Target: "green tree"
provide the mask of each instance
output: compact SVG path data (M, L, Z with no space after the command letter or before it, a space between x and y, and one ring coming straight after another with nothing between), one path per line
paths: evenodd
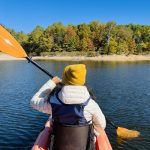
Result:
M112 38L110 39L109 50L109 54L116 54L117 50L117 48L118 44L114 38Z
M98 21L94 21L86 25L85 23L76 26L74 25L69 25L65 26L61 23L55 23L47 27L46 31L42 27L38 26L29 34L26 34L22 32L17 32L12 29L8 29L10 33L14 36L27 52L35 53L36 55L40 55L41 52L49 52L47 53L53 52L60 51L58 52L67 51L87 51L87 54L98 54L96 53L105 54L123 54L127 55L132 54L145 54L150 53L150 26L146 25L131 24L127 25L118 25L114 22L110 22L103 24Z
M54 41L53 37L49 34L49 30L47 28L39 38L39 46L38 51L35 52L39 54L42 52L51 52L52 50L53 45L54 47Z
M28 35L27 35L22 32L18 32L17 34L16 32L15 38L16 36L16 40L22 45L28 41Z
M71 25L67 27L66 32L64 39L64 47L66 51L75 51L79 50L80 40L79 41L79 36L77 34L77 28L75 26L71 26Z
M125 26L121 25L119 25L118 27L117 25L116 33L116 37L115 37L118 44L118 48L117 53L120 54L128 54L130 53L128 52L132 50L129 50L129 43L131 43L128 41L131 41L133 36L133 31L129 28Z
M62 25L64 24L60 23L54 23L53 25L49 26L48 27L46 30L47 34L53 38L54 43L54 47L52 47L52 51L63 51L64 39L66 32L66 27Z
M105 31L103 35L103 43L102 41L104 49L104 54L110 54L112 50L110 48L110 39L114 38L113 37L113 29L116 25L116 23L114 22L108 22L105 27L105 30L103 31ZM113 41L115 41L114 39Z
M94 21L89 24L89 25L91 32L91 38L93 42L95 49L95 51L99 51L102 55L103 51L103 39L104 35L105 31L104 33L105 25L104 24L100 24L100 22L98 21Z
M35 53L38 55L40 54L39 48L40 46L39 40L41 35L43 34L44 30L42 27L38 26L29 34L28 42L29 43L25 46L29 48L29 52L32 53L34 52Z

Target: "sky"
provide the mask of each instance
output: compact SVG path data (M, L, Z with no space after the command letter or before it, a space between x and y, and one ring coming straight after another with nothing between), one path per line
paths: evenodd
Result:
M96 20L102 23L106 23L109 21L114 21L118 24L127 24L131 23L145 25L150 25L150 0L0 0L0 24L2 24L9 28L15 29L15 31L22 31L26 33L30 32L38 25L39 25L45 28L49 25L54 23L59 22L63 23L64 25L71 24L77 25L83 23L89 23Z

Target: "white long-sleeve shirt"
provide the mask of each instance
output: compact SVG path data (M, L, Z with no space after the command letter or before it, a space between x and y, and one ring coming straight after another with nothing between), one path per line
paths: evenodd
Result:
M59 98L63 103L68 104L77 104L84 103L89 97L90 96L86 86L78 86L66 85L68 86L64 86L59 93ZM39 91L35 94L31 100L31 106L35 109L41 112L49 114L52 114L52 109L51 105L48 100L50 92L55 88L56 84L51 80L50 80L44 84ZM87 105L85 106L84 111L84 116L87 121L93 120L92 121L92 123L95 125L93 126L105 128L106 126L106 121L104 116L100 108L96 102L94 100L90 99ZM51 101L54 101L56 99L51 99Z

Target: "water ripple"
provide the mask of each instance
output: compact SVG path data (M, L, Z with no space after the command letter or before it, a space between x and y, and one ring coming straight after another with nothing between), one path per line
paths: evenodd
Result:
M129 129L134 129L140 131L141 135L139 138L126 140L120 139L116 136L115 129L111 125L107 124L106 131L114 150L150 150L150 126L149 128L150 118L149 100L150 92L150 71L148 62L140 63L120 63L88 62L82 62L86 63L88 71L87 78L88 83L93 90L97 98L97 101L106 116L118 126L125 127ZM24 61L16 61L10 62L4 61L6 62L0 62L0 92L1 96L0 105L0 149L5 150L11 149L15 149L30 150L39 132L43 126L48 117L48 115L43 114L34 110L29 106L29 102L31 98L34 94L42 85L49 78L40 71L33 66L28 64ZM49 70L54 74L55 73L61 77L62 72L64 67L73 62L38 61L40 64Z

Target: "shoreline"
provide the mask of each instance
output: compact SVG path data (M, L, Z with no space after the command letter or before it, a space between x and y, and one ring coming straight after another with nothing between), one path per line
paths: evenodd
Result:
M102 55L100 56L93 57L79 56L40 56L32 57L33 60L56 60L61 61L59 60L64 61L85 61L83 60L88 61L122 61L120 62L125 61L150 61L150 55L131 55L127 56L123 55ZM23 58L16 58L6 54L1 53L0 56L0 61L4 61L17 60L26 60Z

